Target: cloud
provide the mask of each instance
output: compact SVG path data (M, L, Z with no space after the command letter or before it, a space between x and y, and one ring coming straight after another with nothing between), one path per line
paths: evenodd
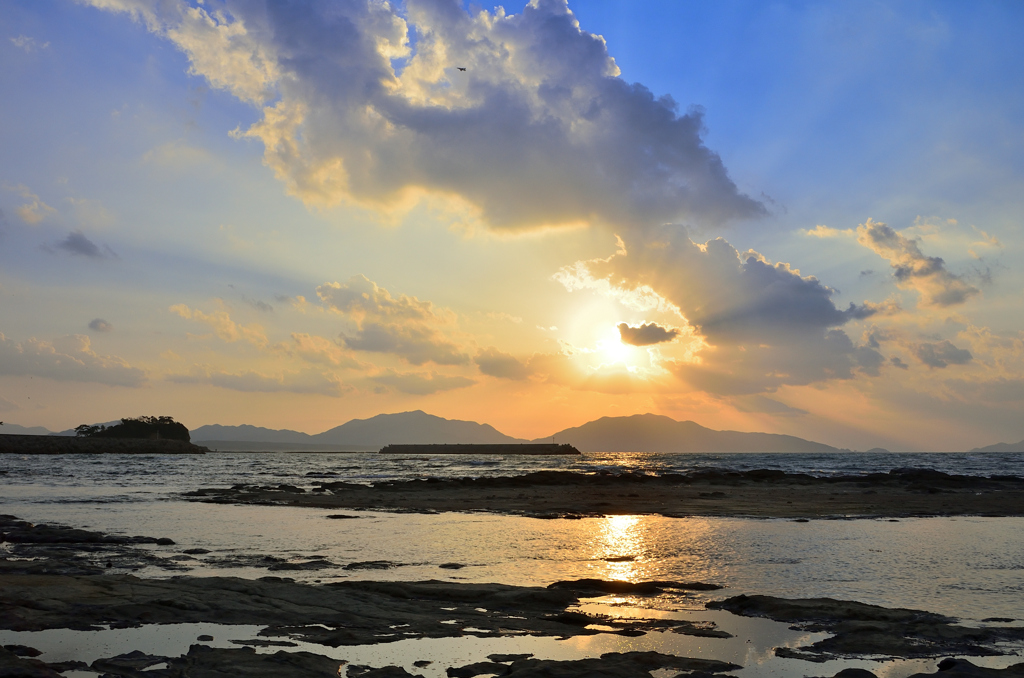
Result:
M0 412L9 412L14 411L20 409L20 406L13 402L7 399L0 396Z
M326 364L338 367L353 368L361 367L360 363L345 351L337 343L323 337L302 333L292 333L291 336L294 343L294 351L301 357L309 362Z
M344 284L336 282L324 284L316 288L317 295L324 303L334 310L360 320L368 317L407 320L424 320L437 319L432 304L404 295L393 297L388 290L382 288L362 275L354 275Z
M796 417L808 414L806 410L792 407L774 399L760 395L752 395L733 398L732 403L740 412L762 413L774 416Z
M267 347L268 341L263 328L259 324L241 325L232 320L227 310L218 310L211 313L206 313L198 309L191 309L185 304L171 305L168 310L184 318L209 325L220 339L226 342L231 343L243 340L260 348Z
M394 354L415 365L421 365L427 362L433 362L440 365L459 365L469 363L469 357L457 346L443 337L439 332L429 326L409 324L367 322L362 324L354 335L341 337L344 343L350 349L362 351Z
M430 362L442 365L461 365L469 362L469 357L460 347L445 336L440 328L454 321L454 314L448 310L436 308L431 302L404 295L394 296L387 290L361 275L355 275L345 283L325 283L317 288L317 295L328 308L352 320L356 326L355 332L341 335L343 344L352 350L395 354L415 366Z
M919 293L925 305L943 307L963 304L971 297L978 294L979 290L948 270L943 259L924 255L921 251L917 240L909 239L885 224L869 219L856 229L859 242L890 262L898 286L904 289L912 289Z
M1002 404L1024 401L1024 378L1016 377L1000 377L985 381L947 380L944 384L953 391L962 397L987 403Z
M113 325L104 319L96 318L89 323L88 327L95 332L106 333L113 331Z
M950 365L964 365L971 361L973 357L970 351L958 348L947 339L937 343L925 342L911 346L911 351L921 362L932 368L944 368Z
M481 351L474 359L481 373L494 377L513 380L526 380L532 372L529 367L511 354L504 353L492 347Z
M897 356L890 357L890 364L899 369L908 370L909 366L905 363Z
M418 395L426 395L471 386L476 382L466 377L456 376L446 376L433 372L428 374L414 373L401 373L391 370L370 378L372 381L407 394Z
M665 364L692 387L718 394L735 395L771 391L784 384L801 385L823 380L852 378L855 371L874 373L877 361L874 355L855 346L840 326L890 310L887 305L853 304L842 310L832 301L833 290L783 263L773 264L755 251L740 252L722 238L699 244L692 241L683 227L666 226L638 236L628 232L618 252L609 258L579 262L563 270L561 279L569 290L587 288L619 295L640 289L665 300L704 343L695 360L673 360Z
M633 328L626 323L621 323L616 327L619 331L621 341L626 344L642 347L672 341L680 334L680 330L673 328L664 328L654 323L648 323Z
M57 213L57 210L46 204L39 196L35 194L25 185L20 184L7 189L18 193L23 199L29 201L14 209L17 215L28 225L34 226L40 223L49 217Z
M820 238L827 238L848 237L854 235L854 231L851 229L840 230L823 225L818 225L813 229L808 229L801 232L805 235Z
M20 342L14 342L0 333L0 374L19 376L37 376L63 381L91 382L122 386L140 387L147 379L143 370L130 366L126 361L114 356L101 356L91 349L90 339L84 335L71 335L48 341L33 338Z
M331 205L348 201L388 207L407 204L422 192L453 197L472 206L491 227L511 229L578 223L651 224L686 218L712 222L764 215L765 206L737 190L718 155L703 144L703 111L695 108L683 113L670 97L656 97L643 86L623 81L602 37L583 31L564 0L535 0L516 16L502 10L468 12L455 0L408 3L401 15L397 6L372 0L291 4L233 3L230 16L175 0L149 4L133 0L87 0L96 7L132 13L152 31L174 42L189 57L190 71L243 100L262 106L262 119L235 136L262 142L265 161L293 194L310 204Z
M90 240L80 231L76 231L71 233L64 239L52 246L58 250L62 250L76 256L82 256L95 259L112 258L117 258L117 255L109 247L105 246L101 249L100 247ZM44 247L48 251L53 251L52 248Z
M352 389L344 384L333 374L312 369L278 374L266 374L251 370L235 373L201 365L194 367L187 373L165 375L164 379L173 383L194 384L204 384L237 391L245 392L314 394L339 397Z
M30 54L36 51L48 49L50 45L49 41L41 43L32 37L24 35L18 35L20 36L8 38L12 44Z

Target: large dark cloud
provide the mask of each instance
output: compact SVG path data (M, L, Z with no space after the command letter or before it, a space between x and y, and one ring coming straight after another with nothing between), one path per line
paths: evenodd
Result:
M680 334L679 330L672 328L666 329L654 323L648 323L633 327L625 323L620 323L617 327L620 334L620 339L623 343L635 346L647 346L672 341Z
M603 39L581 29L565 0L534 0L518 14L467 12L458 0L408 0L403 18L392 5L374 0L313 0L300 3L257 0L224 0L229 12L212 19L203 6L192 8L180 0L169 0L147 7L125 0L91 0L96 6L133 12L153 30L174 41L189 57L192 70L242 99L263 105L263 119L242 134L263 142L266 161L294 194L315 205L350 200L376 204L400 203L414 190L459 197L479 210L485 222L501 229L583 222L650 224L685 218L714 222L765 214L764 205L738 191L718 156L702 140L704 118L700 108L682 112L670 97L656 97L644 86L623 81Z
M823 380L851 378L855 371L876 375L885 359L871 346L856 346L840 327L851 321L863 319L880 312L880 307L867 304L838 308L832 299L835 292L815 278L801 275L784 263L771 264L755 252L740 252L721 237L700 245L689 238L685 229L668 226L641 235L628 232L623 236L625 249L610 258L581 262L560 272L558 278L570 288L599 287L644 294L656 293L676 308L710 347L700 353L700 361L678 361L671 369L694 387L717 394L734 395L771 391L783 385L801 385Z

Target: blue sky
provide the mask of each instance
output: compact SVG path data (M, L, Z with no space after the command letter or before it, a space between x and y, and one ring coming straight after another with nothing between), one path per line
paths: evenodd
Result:
M140 414L171 414L189 425L255 423L317 432L353 417L413 409L486 422L514 435L539 436L601 416L652 411L714 427L790 433L850 448L959 449L1023 437L1024 365L1020 260L1024 156L1024 50L1019 41L1024 9L1015 2L679 3L569 2L578 32L558 1L479 14L437 1L375 6L353 1L305 3L275 14L275 2L9 1L0 17L0 210L0 406L5 421L58 428ZM642 347L620 343L616 325L677 328L672 340ZM363 102L345 88L355 79L392 83ZM404 51L405 72L380 77L374 60ZM620 112L590 130L586 96ZM725 264L690 248L718 238L729 244ZM347 43L328 29L339 15L358 27ZM522 130L507 106L520 104L537 116ZM769 274L774 297L743 281ZM356 35L378 40L369 52L351 52ZM635 115L676 115L663 130ZM376 306L352 302L354 290L369 290ZM721 159L720 176L692 142ZM699 131L686 127L693 106L702 110ZM551 92L575 92L570 108L552 98ZM462 77L440 55L469 64ZM287 154L272 149L275 138L295 145ZM747 264L749 249L773 267ZM268 128L276 115L295 127ZM432 39L401 43L406 33Z

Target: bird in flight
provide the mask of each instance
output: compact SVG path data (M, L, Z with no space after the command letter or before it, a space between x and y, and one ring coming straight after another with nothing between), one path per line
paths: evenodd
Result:
M467 70L466 67L457 67L458 70L464 72Z

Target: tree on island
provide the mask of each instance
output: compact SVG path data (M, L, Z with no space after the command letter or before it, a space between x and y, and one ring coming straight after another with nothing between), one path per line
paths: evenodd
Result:
M84 424L75 428L77 437L118 438L137 439L164 439L190 442L189 430L182 424L177 422L171 417L142 416L137 418L121 418L121 423L109 427L102 425L90 425Z

